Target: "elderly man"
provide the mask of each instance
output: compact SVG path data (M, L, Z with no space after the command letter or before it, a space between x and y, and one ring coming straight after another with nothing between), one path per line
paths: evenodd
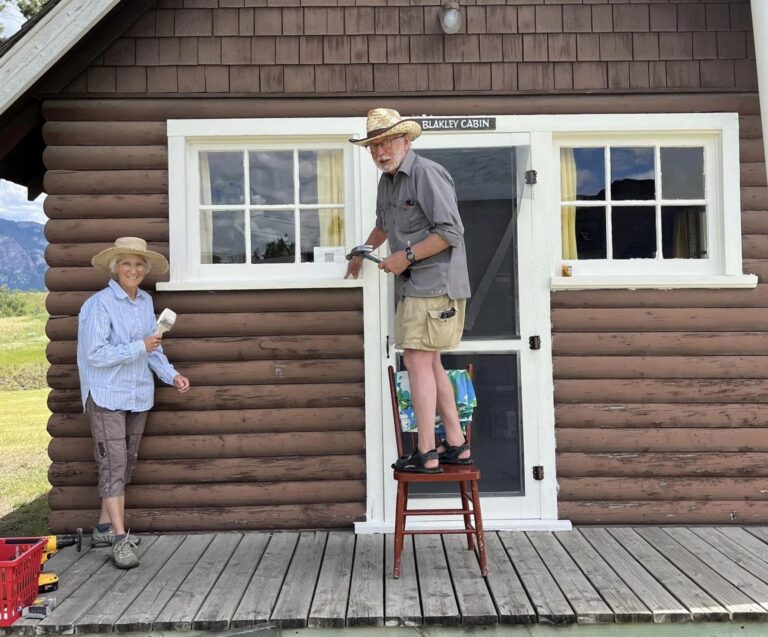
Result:
M382 172L377 191L376 225L366 242L375 248L389 240L390 254L379 266L383 271L397 275L396 346L404 350L404 363L408 371L412 400L418 428L418 448L411 456L397 461L392 467L402 471L421 473L441 473L440 463L467 464L472 463L470 450L460 427L452 386L442 365L440 351L455 349L462 337L466 300L470 295L463 231L453 180L442 166L418 155L411 150L411 143L422 133L418 121L402 118L396 110L377 108L367 114L367 137L350 141L368 148L376 165ZM443 422L447 436L435 450L434 417L437 409ZM346 276L358 277L363 259L357 257L350 261Z
M152 297L139 288L150 269L163 274L169 267L164 255L148 250L145 240L133 237L124 237L116 240L114 245L93 257L92 263L98 270L114 275L107 287L88 299L80 310L77 356L83 405L90 422L99 477L99 493L102 499L99 522L94 529L92 539L93 546L111 546L115 565L123 569L134 568L139 562L133 550L140 540L126 532L124 520L125 486L129 483L135 465L148 411L153 406L154 392L153 371L163 382L175 386L182 394L190 388L188 379L176 371L162 352L161 336L155 335L156 323Z

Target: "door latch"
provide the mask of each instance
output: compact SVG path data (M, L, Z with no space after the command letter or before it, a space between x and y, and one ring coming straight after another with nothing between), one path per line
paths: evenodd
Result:
M538 481L540 481L544 479L544 467L540 465L538 465L533 467L533 478Z
M525 172L525 185L533 185L537 184L537 170L529 170Z
M537 350L541 349L541 340L540 336L537 335L529 337L529 348L532 350Z

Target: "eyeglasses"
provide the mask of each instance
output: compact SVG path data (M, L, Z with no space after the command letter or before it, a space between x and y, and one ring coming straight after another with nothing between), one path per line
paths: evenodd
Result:
M372 154L380 150L390 150L394 142L405 137L405 135L399 135L397 136L388 138L380 142L376 143L372 143L368 145L368 151Z

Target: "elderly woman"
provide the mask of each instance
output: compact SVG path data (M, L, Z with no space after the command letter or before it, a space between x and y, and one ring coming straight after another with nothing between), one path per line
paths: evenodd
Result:
M108 286L88 299L80 310L77 356L83 405L90 421L99 478L98 489L102 500L99 521L93 531L93 546L111 546L115 565L123 569L133 568L139 563L134 550L140 539L127 533L124 525L125 490L135 466L148 411L153 406L154 396L153 372L164 382L175 387L182 393L189 389L189 380L174 369L162 351L161 337L155 335L156 322L152 297L139 288L148 272L153 271L162 274L168 270L168 263L163 255L147 249L146 241L132 236L116 239L115 245L92 257L92 265L99 270L114 275Z

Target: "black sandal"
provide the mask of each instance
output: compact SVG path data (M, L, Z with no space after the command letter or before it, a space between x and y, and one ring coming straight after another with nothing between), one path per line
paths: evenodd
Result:
M442 440L440 445L444 448L438 455L440 462L444 464L467 465L474 464L471 455L465 458L460 458L461 454L470 449L469 444L465 441L461 445L455 446L450 445L446 440Z
M443 469L439 466L431 468L426 467L426 462L432 460L439 460L437 449L433 449L423 454L415 450L410 456L401 458L391 466L396 470L409 473L432 474L442 473Z

